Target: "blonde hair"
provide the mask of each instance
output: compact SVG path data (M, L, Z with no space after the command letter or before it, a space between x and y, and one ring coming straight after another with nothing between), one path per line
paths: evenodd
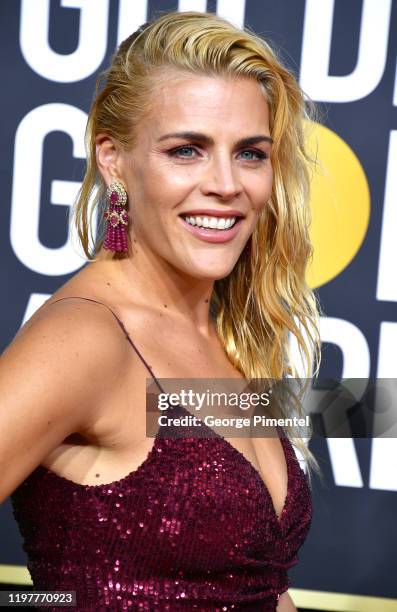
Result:
M142 26L122 43L113 58L111 66L98 78L95 98L90 111L86 130L87 170L77 201L72 212L82 246L88 259L94 260L103 243L103 230L100 226L93 253L89 249L89 234L94 210L103 205L105 185L96 165L95 137L100 133L110 134L125 149L133 149L136 125L150 110L150 103L160 79L169 77L169 71L236 78L245 77L258 81L269 107L269 128L274 142L271 157L274 177L272 195L263 210L252 235L250 253L244 250L231 273L225 278L215 281L211 307L219 337L232 364L248 379L255 378L279 380L298 375L290 354L289 335L295 338L306 367L305 378L310 379L318 374L320 361L319 306L305 279L307 265L312 255L312 247L309 237L310 213L309 203L310 159L305 149L304 128L310 109L293 74L285 68L273 49L265 40L249 30L241 30L213 13L187 12L167 12ZM293 426L286 426L285 430L306 461L308 467L320 472L318 463ZM292 416L286 405L280 404L273 409L276 417ZM304 416L299 401L296 405L297 416Z

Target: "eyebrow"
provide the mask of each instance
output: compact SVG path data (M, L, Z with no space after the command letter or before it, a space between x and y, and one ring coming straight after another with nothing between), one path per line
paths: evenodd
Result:
M213 146L214 142L213 138L202 133L198 132L193 132L189 131L187 132L175 132L166 134L162 136L158 140L158 142L171 138L180 138L188 140L194 140L201 143ZM236 142L236 146L246 146L256 144L260 142L268 142L271 144L273 143L273 139L266 135L255 135L241 139Z

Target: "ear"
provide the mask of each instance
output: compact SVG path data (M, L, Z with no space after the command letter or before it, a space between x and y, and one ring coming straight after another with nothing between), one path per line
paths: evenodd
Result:
M113 182L120 179L121 159L120 148L113 138L106 134L98 134L95 140L96 148L96 160L98 168L107 186L108 186Z

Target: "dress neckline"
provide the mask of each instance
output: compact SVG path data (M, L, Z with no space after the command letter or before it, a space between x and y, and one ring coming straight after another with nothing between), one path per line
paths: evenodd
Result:
M272 497L268 488L257 468L246 458L244 454L240 451L221 435L214 432L216 437L220 439L226 447L248 467L260 486L266 497L271 508L274 520L281 531L289 503L291 490L290 458L286 449L288 442L286 438L282 437L279 438L282 446L286 465L287 475L287 491L282 509L280 515L277 514ZM36 467L35 471L40 471L54 478L63 482L72 488L82 491L98 491L112 487L119 487L140 475L154 459L158 452L159 444L159 439L156 435L152 448L148 452L146 457L138 467L119 479L107 483L91 484L87 484L79 483L57 473L52 469L40 464Z

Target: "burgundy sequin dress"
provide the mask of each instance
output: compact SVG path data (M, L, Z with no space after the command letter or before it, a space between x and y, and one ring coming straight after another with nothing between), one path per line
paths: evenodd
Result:
M14 515L23 538L30 572L35 590L76 590L77 607L45 607L37 609L57 611L61 609L98 612L110 610L159 611L276 611L278 598L291 585L286 571L298 562L297 553L308 533L312 516L311 495L306 476L285 433L279 428L288 474L288 490L281 516L277 517L271 497L259 473L240 451L212 431L212 437L168 439L157 435L152 449L138 468L119 480L109 484L89 485L77 484L40 465L24 480L11 496ZM162 387L129 336L123 324L112 311L128 340L162 391Z

